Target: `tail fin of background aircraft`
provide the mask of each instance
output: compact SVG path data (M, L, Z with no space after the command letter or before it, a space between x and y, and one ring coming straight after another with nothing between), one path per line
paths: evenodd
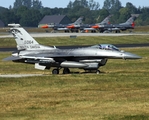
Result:
M17 24L9 24L7 25L13 28L10 28L10 30L14 37L17 44L17 49L20 50L24 50L24 49L28 50L32 50L35 49L33 50L44 48L44 46L40 45L34 38L29 35L29 33L23 28L19 26L21 25Z
M106 17L100 24L105 25L105 24L109 24L109 19L110 19L112 15L110 15Z
M82 23L83 17L81 17L77 19L73 24L78 25Z
M130 18L124 23L129 24L133 24L135 20L139 15L140 14L132 14Z
M135 18L134 16L131 17L124 23L131 24L134 22Z

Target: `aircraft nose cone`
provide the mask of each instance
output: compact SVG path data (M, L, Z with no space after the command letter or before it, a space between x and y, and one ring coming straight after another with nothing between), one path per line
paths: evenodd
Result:
M124 59L141 59L142 57L135 54L129 53L130 52L125 52L124 55Z

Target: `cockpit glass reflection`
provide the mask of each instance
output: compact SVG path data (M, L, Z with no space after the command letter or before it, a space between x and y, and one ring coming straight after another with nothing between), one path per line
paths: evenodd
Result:
M91 46L99 49L111 50L116 51L120 51L120 49L113 45L109 44L98 44L100 45Z

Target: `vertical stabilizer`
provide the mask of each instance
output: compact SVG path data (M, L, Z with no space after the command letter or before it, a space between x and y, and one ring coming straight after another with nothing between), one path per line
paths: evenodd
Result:
M134 22L135 18L134 16L131 17L124 23L131 24Z
M77 19L73 24L78 25L80 25L82 23L83 17L81 17Z
M131 17L124 23L128 24L132 24L133 25L135 20L136 20L137 17L139 17L139 14L131 14Z
M14 37L17 44L17 49L20 50L25 50L23 49L29 50L34 50L51 48L46 46L40 45L27 31L23 28L19 26L21 25L17 24L9 24L7 25L11 27L10 30Z
M13 28L10 28L10 30L14 37L17 44L17 48L18 50L29 49L35 49L40 48L40 46L38 42L32 37L27 32L24 28L20 27L20 25L18 24L9 24L7 25Z
M112 15L107 16L101 23L98 24L102 25L109 24L109 20L110 22L109 18L110 19Z

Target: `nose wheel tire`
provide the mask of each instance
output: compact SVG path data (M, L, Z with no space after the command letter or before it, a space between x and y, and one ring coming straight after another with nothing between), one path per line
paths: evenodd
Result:
M59 69L53 69L52 72L52 74L59 74Z

